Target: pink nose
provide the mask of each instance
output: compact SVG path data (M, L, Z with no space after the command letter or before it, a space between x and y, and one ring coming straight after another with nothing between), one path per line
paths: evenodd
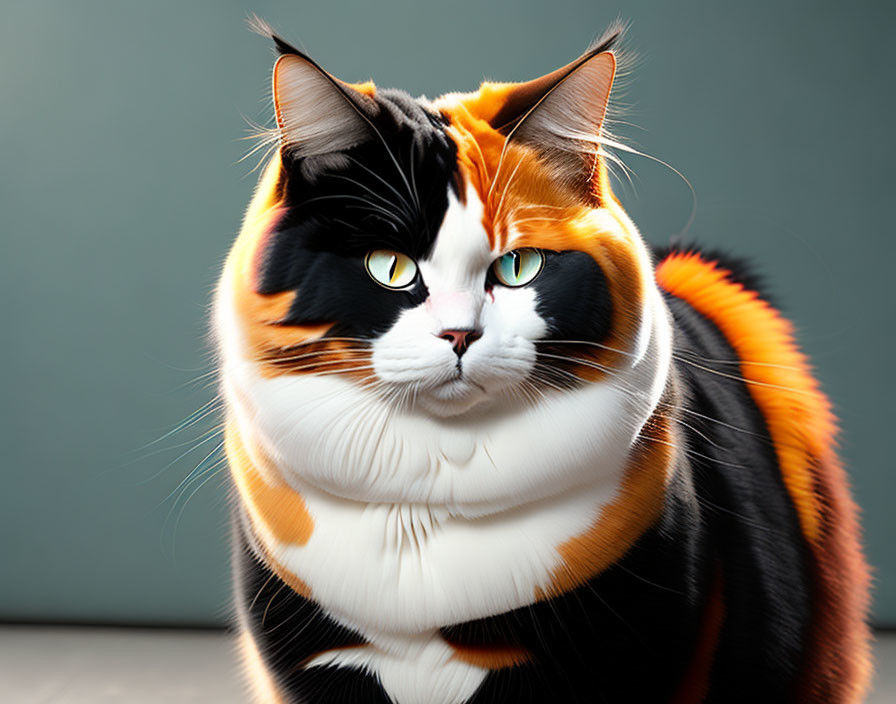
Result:
M455 329L453 330L444 330L437 336L443 339L449 341L452 345L459 359L471 344L482 337L482 332L478 330L466 329Z

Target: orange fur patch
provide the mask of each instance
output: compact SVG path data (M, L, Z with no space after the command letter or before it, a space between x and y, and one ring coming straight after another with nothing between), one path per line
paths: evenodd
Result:
M536 596L539 600L559 595L580 586L622 558L640 536L658 521L663 511L668 473L673 461L674 449L669 422L666 418L653 417L645 426L641 434L640 443L633 452L616 496L612 502L601 509L592 526L585 532L563 543L558 549L563 563L553 573L550 586L546 589L536 589Z
M531 661L533 656L527 649L521 646L505 645L463 645L451 642L450 644L454 652L452 659L477 667L493 670L515 667Z
M314 528L314 524L301 495L286 484L272 484L263 477L250 457L236 428L232 424L227 427L225 434L225 447L231 473L242 500L254 525L280 543L291 545L304 545L309 540Z
M375 97L377 89L373 81L368 80L360 83L344 83L347 87L364 95L370 97Z

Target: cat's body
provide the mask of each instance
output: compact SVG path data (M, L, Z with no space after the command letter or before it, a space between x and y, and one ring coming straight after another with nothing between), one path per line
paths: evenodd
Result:
M695 253L652 254L610 192L605 162L595 147L615 70L612 39L563 69L528 84L484 84L479 93L417 102L398 92L340 83L283 42L274 81L281 148L267 168L220 282L215 319L227 407L227 453L238 494L234 522L236 595L244 654L259 701L424 704L526 702L858 701L867 681L866 572L857 537L855 513L834 449L834 419L783 319L753 291L741 269Z

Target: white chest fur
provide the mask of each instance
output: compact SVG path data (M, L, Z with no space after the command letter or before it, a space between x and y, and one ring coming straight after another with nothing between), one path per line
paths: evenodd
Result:
M450 515L446 509L416 504L364 504L328 495L309 485L301 490L314 524L313 534L304 546L268 545L278 561L308 584L316 600L342 622L361 630L410 634L499 613L532 603L537 588L547 588L553 570L559 566L558 544L586 530L596 517L601 505L611 499L616 485L576 489L532 505L477 518Z

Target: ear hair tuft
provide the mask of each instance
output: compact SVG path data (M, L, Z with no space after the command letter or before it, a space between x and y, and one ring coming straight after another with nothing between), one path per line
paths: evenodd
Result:
M623 38L629 27L628 23L621 19L617 19L599 36L590 44L585 53L586 54L595 54L612 50L618 50L618 45Z
M279 55L295 55L305 57L305 54L283 39L279 36L268 22L253 12L247 19L247 24L250 30L255 33L272 40Z

